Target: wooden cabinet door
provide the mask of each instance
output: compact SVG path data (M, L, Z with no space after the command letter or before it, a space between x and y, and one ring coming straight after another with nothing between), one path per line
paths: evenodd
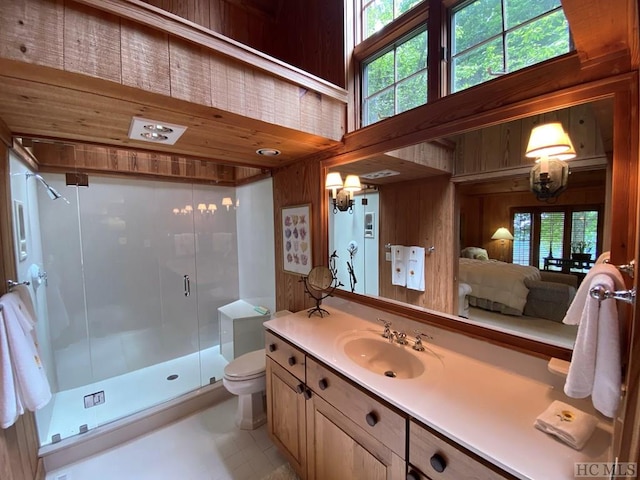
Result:
M270 358L266 358L266 379L268 431L272 440L279 448L296 472L302 479L306 479L306 441L305 400L302 394L305 385L298 379Z
M333 480L340 479L363 480L399 480L405 478L405 464L404 460L341 413L314 392L307 402L307 467L309 480Z

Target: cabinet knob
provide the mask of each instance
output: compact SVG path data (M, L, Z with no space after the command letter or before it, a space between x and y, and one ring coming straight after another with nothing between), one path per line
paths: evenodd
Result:
M420 480L420 475L416 472L412 470L408 472L406 478L408 480Z
M292 356L288 358L288 363L290 366L294 366L296 364L296 360L294 356Z
M272 343L268 345L269 352L273 352L276 351L277 347L276 344Z
M446 461L440 454L436 453L430 459L430 463L433 468L436 472L441 473L445 470L447 465Z
M312 391L309 389L305 389L304 393L304 397L307 401L308 400L312 397Z
M375 426L378 422L378 416L373 412L371 412L367 414L365 418L368 425L372 427Z
M327 380L323 378L318 381L318 385L320 389L321 390L325 390L328 386L328 382Z
M303 393L305 389L304 390L304 385L305 384L301 383L297 385L296 388L297 393L299 394Z

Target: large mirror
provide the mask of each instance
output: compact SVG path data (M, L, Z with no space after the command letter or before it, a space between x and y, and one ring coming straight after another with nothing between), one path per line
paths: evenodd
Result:
M351 208L343 211L332 206L332 191L328 191L328 248L338 255L337 274L343 290L378 300L387 300L438 313L451 319L570 350L575 340L576 327L562 324L563 316L585 274L610 244L611 165L613 157L613 97L601 99L460 132L327 169L328 172L359 176L363 189L351 195ZM539 190L541 167L531 158L524 157L533 127L559 121L572 141L577 156L566 162L569 170L566 187L547 195L533 193L531 184ZM562 178L548 172L555 183Z

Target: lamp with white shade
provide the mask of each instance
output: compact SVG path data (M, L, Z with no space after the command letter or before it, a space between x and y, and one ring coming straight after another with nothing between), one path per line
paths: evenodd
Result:
M360 179L357 175L347 175L343 184L342 178L339 172L329 172L325 180L325 188L332 191L333 214L339 211L349 211L349 213L353 213L354 198L354 193L362 190Z
M491 237L492 240L501 240L501 249L502 251L500 260L504 260L504 253L506 241L515 239L506 227L499 227Z

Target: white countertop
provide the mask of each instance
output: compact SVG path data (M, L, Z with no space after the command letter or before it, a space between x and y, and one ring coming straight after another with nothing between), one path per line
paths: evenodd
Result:
M581 451L577 451L535 428L534 421L554 400L560 400L590 413L594 412L588 400L569 399L558 386L527 374L527 368L517 369L512 363L543 362L525 354L509 351L505 358L505 365L483 359L483 355L470 355L469 350L476 344L484 343L447 332L442 335L460 337L459 350L449 339L448 349L437 345L438 333L432 326L427 329L435 338L425 342L430 351L416 352L407 347L412 353L426 359L426 372L415 379L389 378L372 372L355 364L342 352L339 341L355 329L381 333L383 328L378 324L325 305L331 314L322 318L318 316L307 317L307 310L264 322L265 327L276 333L421 422L433 428L452 440L521 479L550 480L574 479L574 462L607 461L611 439L611 425L603 416L592 437ZM516 362L512 362L514 355L524 357Z

